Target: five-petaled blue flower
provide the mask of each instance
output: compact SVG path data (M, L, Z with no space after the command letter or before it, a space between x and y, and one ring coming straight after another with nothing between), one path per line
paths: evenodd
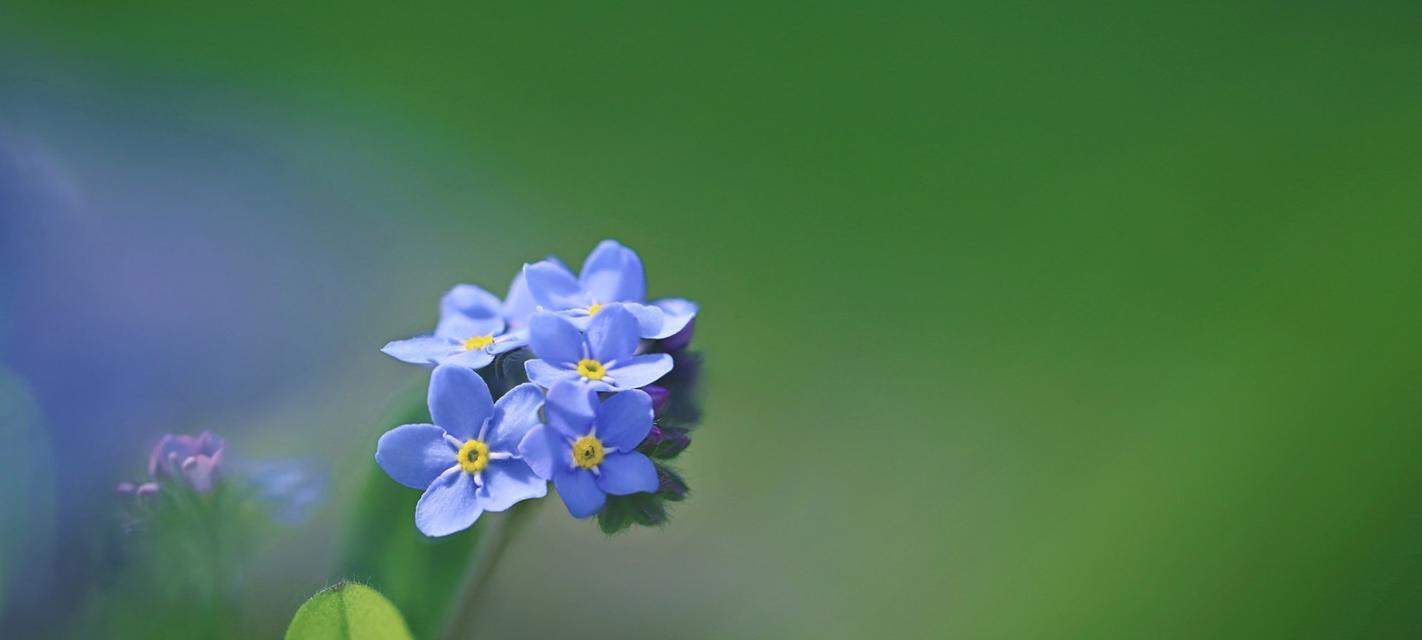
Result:
M547 424L534 427L522 440L519 450L529 465L539 476L552 480L572 516L582 519L603 509L607 495L625 495L658 490L659 481L655 466L647 456L635 450L652 428L653 416L650 396L639 390L619 392L600 402L597 393L586 385L570 381L559 383L549 390L545 410Z
M537 359L524 363L529 380L547 388L562 380L578 381L595 391L617 391L633 389L652 383L670 371L673 366L672 356L663 353L635 355L640 342L637 318L620 304L610 304L594 316L584 333L569 319L557 314L541 312L534 315L530 324L530 345Z
M442 297L440 305L440 319L434 334L390 342L381 351L404 362L433 365L448 364L476 369L486 366L499 354L527 345L527 331L517 327L528 320L528 304L515 301L528 298L522 278L516 278L511 288L508 303L501 302L497 297L483 289L472 285L457 285Z
M537 386L525 383L514 388L494 403L486 383L471 369L446 365L434 369L428 393L428 405L434 424L403 425L386 432L379 440L375 459L391 478L409 487L426 490L416 506L415 519L418 529L428 536L444 536L470 527L484 511L504 511L519 501L546 496L547 482L534 473L518 451L518 445L539 422L538 413L545 397Z
M613 240L604 240L587 257L577 278L564 264L553 258L523 267L528 289L534 301L545 310L569 316L581 329L609 303L622 303L639 320L639 337L649 339L667 338L682 330L697 314L697 304L683 299L665 299L644 304L646 292L644 269L640 258L635 252Z

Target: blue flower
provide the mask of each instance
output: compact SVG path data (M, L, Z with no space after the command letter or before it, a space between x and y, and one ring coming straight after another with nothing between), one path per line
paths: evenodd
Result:
M433 335L389 342L381 351L404 362L432 365L448 364L477 369L487 366L499 354L527 345L527 330L513 326L525 324L533 308L521 273L510 288L509 303L501 302L497 297L481 288L471 285L457 285L442 297L440 305L440 319Z
M588 324L585 335L569 318L546 312L535 314L530 324L530 345L537 359L524 363L529 380L546 388L564 380L580 381L594 391L617 391L637 388L656 381L672 369L674 360L667 354L635 355L639 344L638 320L620 304L613 304L600 311Z
M653 416L650 396L639 390L619 392L600 402L597 394L588 385L562 381L549 390L545 410L547 424L532 428L519 444L519 451L536 474L553 482L571 515L582 519L603 509L607 496L657 491L660 482L653 461L635 449L652 428Z
M484 511L501 512L519 501L546 496L547 483L533 472L518 451L518 444L539 421L538 412L544 401L540 388L527 383L515 387L494 404L486 383L471 369L446 365L434 369L428 395L429 408L434 424L411 424L394 428L380 437L375 458L379 465L394 480L409 487L426 490L416 506L415 521L420 531L429 536L443 536L468 528Z
M534 301L544 309L568 316L581 328L607 304L622 303L638 319L640 338L661 339L678 334L695 316L698 309L696 304L683 299L664 299L645 305L645 278L642 262L635 252L613 240L604 240L587 257L577 278L565 265L555 259L547 259L524 267L528 289Z

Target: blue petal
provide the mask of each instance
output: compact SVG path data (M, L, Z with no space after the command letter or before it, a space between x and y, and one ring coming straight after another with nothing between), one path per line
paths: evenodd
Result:
M519 328L526 327L532 315L536 311L537 303L533 298L527 284L525 275L521 269L511 283L502 308L502 315L510 327Z
M565 381L554 385L549 389L545 407L548 425L566 437L572 439L581 437L590 431L597 412L597 395L589 385L574 381Z
M462 347L459 351L443 359L440 364L455 366L476 370L485 367L493 361L495 355L484 349L463 350Z
M482 473L483 485L478 492L479 504L484 510L495 512L503 511L519 501L544 497L547 492L547 480L538 477L527 464L520 460L508 459L491 461Z
M615 381L617 389L634 389L656 381L670 371L673 367L673 360L669 354L648 354L634 357L608 370L607 375Z
M454 315L458 315L473 319L501 318L503 305L497 296L477 286L465 284L455 286L442 297L440 307L442 317Z
M636 303L622 303L624 307L636 317L639 327L639 334L641 338L651 339L660 333L665 322L665 312L660 308L655 306Z
M555 430L543 425L539 425L530 430L519 444L519 452L522 458L536 474L545 479L552 479L556 469L567 469L571 464L571 452L570 443Z
M664 319L658 335L649 336L654 339L663 339L671 336L684 329L689 322L696 317L699 310L698 304L688 300L676 298L656 300L652 304L664 311Z
M473 370L458 366L442 365L433 372L428 394L428 405L434 423L462 441L476 437L485 421L493 414L493 403L487 384Z
M558 364L567 363L575 363L584 357L585 341L580 331L568 320L556 314L544 312L533 315L530 326L530 344L534 353L538 358Z
M496 337L496 342L487 348L492 354L499 354L514 350L527 345L528 341L528 331L526 328L512 331Z
M472 337L479 336L491 336L503 333L505 327L503 319L498 316L482 318L471 318L457 314L443 315L436 328L435 336L452 339L462 343Z
M583 518L595 514L602 509L606 500L605 493L598 487L595 477L587 469L563 469L555 470L554 485L573 518Z
M587 330L587 341L592 358L604 363L626 360L634 354L639 343L640 329L636 317L619 303L604 308L592 318Z
M591 321L595 316L591 315L587 315L585 311L576 310L559 312L557 313L566 319L580 331L585 333Z
M543 360L530 360L525 363L525 372L530 380L541 387L549 388L561 381L575 381L580 377L572 368L555 366Z
M404 362L434 365L442 359L460 350L460 345L451 340L432 336L424 336L403 340L392 341L382 348L382 352Z
M551 311L558 311L575 308L588 307L590 301L580 283L566 267L552 260L544 260L531 265L525 265L524 273L530 293L536 303Z
M581 384L591 390L597 392L607 392L620 390L615 386L606 380L593 381L579 377L575 379Z
M434 425L422 424L410 424L397 427L386 432L378 441L375 459L380 466L393 480L412 488L425 489L443 472L456 465L456 451L446 438L444 430Z
M653 414L650 395L638 389L616 393L604 400L598 408L595 422L597 435L604 444L625 451L633 450L644 440L652 428Z
M654 465L648 457L638 452L608 454L598 467L599 473L596 479L598 487L604 492L614 495L625 495L642 492L655 492L659 486L659 480Z
M427 536L435 537L447 535L466 529L476 521L483 511L478 501L472 476L457 466L444 472L430 485L417 504L415 514L416 527Z
M510 390L495 403L494 412L485 441L492 451L516 452L519 443L530 429L539 424L539 410L544 402L544 394L536 384L523 383Z
M582 287L594 301L603 303L614 302L641 302L645 296L645 277L642 262L635 252L613 240L604 240L589 254L584 263L579 278Z

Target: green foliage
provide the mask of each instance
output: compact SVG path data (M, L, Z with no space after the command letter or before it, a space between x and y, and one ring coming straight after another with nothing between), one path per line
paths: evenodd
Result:
M413 638L398 609L376 590L362 584L342 582L316 593L299 608L286 632L286 640L400 640Z
M626 529L635 524L646 526L657 526L665 523L668 517L663 498L656 494L646 493L640 493L624 496L608 496L606 505L597 516L598 527L605 533L611 535Z
M46 461L33 454L48 438L41 421L38 408L21 379L0 367L0 441L8 443L27 443L27 446L5 446L0 451L0 513L0 602L8 602L7 591L12 576L17 575L25 562L48 557L54 510L51 476Z

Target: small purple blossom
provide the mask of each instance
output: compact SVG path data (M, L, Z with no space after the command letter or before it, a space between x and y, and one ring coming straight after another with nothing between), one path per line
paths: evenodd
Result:
M657 491L660 481L651 459L635 450L652 428L651 398L640 390L622 391L600 401L596 392L587 385L565 380L549 390L545 411L548 422L530 430L519 445L519 451L536 474L553 482L571 515L580 519L600 512L610 495L618 496Z
M486 383L473 370L447 364L434 369L428 393L429 410L434 424L408 424L389 430L379 439L375 460L392 479L407 486L425 491L415 509L416 526L426 535L434 537L448 535L470 527L484 511L502 512L517 502L546 495L548 483L533 472L518 451L518 444L539 421L538 412L544 401L542 390L532 384L519 384L494 403Z
M547 388L561 381L578 381L597 391L618 391L638 388L656 381L673 369L673 358L667 354L653 354L637 355L639 341L637 320L622 304L612 304L600 310L588 324L585 335L569 318L546 312L535 314L530 325L530 343L536 359L525 363L527 375L532 382Z
M126 482L122 482L117 485L116 491L121 495L132 496L140 500L146 500L158 494L159 490L159 484L152 482L148 482L137 484Z
M211 491L217 482L223 457L223 439L207 431L196 437L180 434L168 434L162 437L150 453L148 467L149 477L158 481L176 479L186 484L196 492L203 493Z
M665 339L680 333L697 314L697 304L683 299L664 299L645 304L646 290L644 268L640 258L634 251L613 240L604 240L587 257L578 276L556 259L548 259L523 267L528 289L534 301L545 310L559 313L571 319L583 329L604 305L622 302L638 321L639 337L647 339Z
M531 308L529 295L521 273L511 285L509 299L506 303L484 289L463 283L454 287L441 298L440 319L433 334L389 342L381 351L403 362L428 365L449 364L478 370L490 364L497 355L527 345L527 330L513 326L526 324Z

